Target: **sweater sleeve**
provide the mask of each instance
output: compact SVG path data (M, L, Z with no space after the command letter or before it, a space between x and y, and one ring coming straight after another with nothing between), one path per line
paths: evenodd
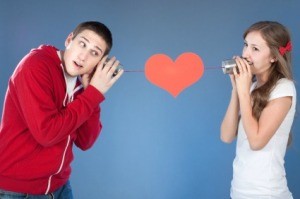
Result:
M83 150L86 150L90 148L94 144L98 137L101 131L102 127L102 125L100 119L100 108L98 105L94 110L94 111L87 121L85 122L78 128L76 137L75 142L76 146Z
M44 146L51 146L67 138L67 136L73 133L93 115L95 110L104 99L104 96L93 87L89 86L72 102L65 107L61 107L57 106L57 91L56 93L53 86L60 78L55 76L57 73L53 75L49 70L50 65L48 62L52 60L43 60L39 59L27 59L23 64L25 67L17 73L13 81L13 86L15 90L17 99L20 107L21 113L28 128L37 142ZM99 122L94 122L92 126L90 123L89 128L95 126L99 129Z

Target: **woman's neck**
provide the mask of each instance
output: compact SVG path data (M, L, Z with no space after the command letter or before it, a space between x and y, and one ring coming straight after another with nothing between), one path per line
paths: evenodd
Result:
M257 85L257 87L259 87L266 83L268 80L268 74L265 74L261 75L256 75Z

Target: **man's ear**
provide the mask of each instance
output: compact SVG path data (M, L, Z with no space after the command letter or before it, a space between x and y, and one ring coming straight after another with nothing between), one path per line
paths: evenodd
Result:
M65 47L67 47L69 45L73 38L73 32L69 34L65 41Z

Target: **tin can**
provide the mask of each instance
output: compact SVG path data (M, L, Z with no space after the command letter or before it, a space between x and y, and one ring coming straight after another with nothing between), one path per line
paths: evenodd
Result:
M230 59L222 61L222 69L224 74L233 74L233 68L237 67L237 65L235 59Z
M122 64L119 64L116 69L112 75L112 77L116 76L118 73L118 71L119 73L122 68L123 70L123 68ZM107 59L104 64L103 67L105 67L105 66L110 59L111 58L107 58Z
M223 61L222 62L222 69L224 74L233 74L233 69L235 68L237 69L237 73L239 73L239 72L236 61L235 59L228 59ZM251 66L253 66L253 63L248 61L245 57L240 57L243 59Z

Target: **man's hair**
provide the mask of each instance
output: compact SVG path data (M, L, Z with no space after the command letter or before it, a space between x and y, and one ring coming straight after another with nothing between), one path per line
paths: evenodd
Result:
M73 31L73 39L80 33L85 30L90 30L94 32L100 36L104 39L107 45L107 48L105 52L104 51L104 55L107 55L110 51L112 47L112 43L113 44L111 31L109 30L107 26L100 22L94 21L86 21L88 22L83 22L78 25Z

